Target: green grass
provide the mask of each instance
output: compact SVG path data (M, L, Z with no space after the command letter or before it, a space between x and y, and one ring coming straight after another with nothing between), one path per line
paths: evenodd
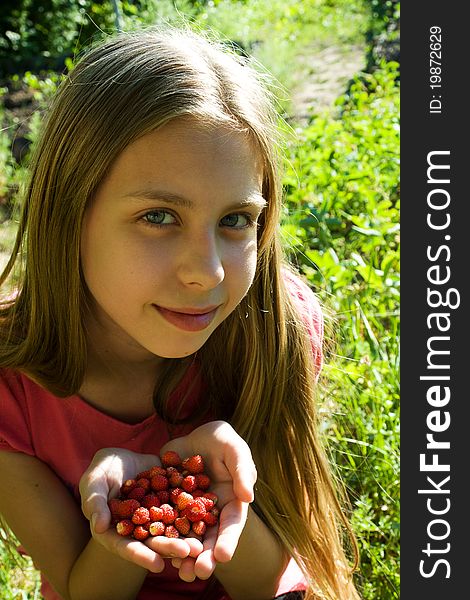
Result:
M346 486L352 509L352 522L359 540L361 555L361 570L356 579L365 600L393 600L399 597L399 316L399 87L397 64L384 64L374 74L357 77L348 94L338 99L336 112L312 116L311 122L290 144L289 165L284 182L287 200L283 231L289 253L315 288L332 318L328 323L334 344L325 366L322 399L325 436L329 444L331 458Z

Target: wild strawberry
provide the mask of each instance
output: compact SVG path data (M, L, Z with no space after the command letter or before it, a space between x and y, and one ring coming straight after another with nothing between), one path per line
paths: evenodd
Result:
M132 534L134 530L135 526L134 525L130 520L126 519L119 521L116 525L116 530L119 535L124 536L128 536Z
M182 467L186 470L191 474L203 473L204 469L204 463L203 459L201 455L195 455L182 460Z
M136 480L136 487L138 487L143 488L146 492L147 493L149 491L150 487L150 480L147 478L141 478Z
M161 475L166 476L166 469L160 466L153 466L149 471L149 479L157 475Z
M124 519L131 518L135 510L140 507L140 503L134 499L126 499L122 500L119 508L119 516Z
M192 523L191 527L193 532L197 534L197 535L204 536L204 535L206 531L207 527L206 523L202 520Z
M220 513L220 511L217 507L213 507L209 512L214 515L214 516L218 518Z
M160 501L159 497L155 494L153 493L149 493L144 496L141 502L141 505L147 508L149 508L153 506L157 506L156 507L160 506Z
M153 490L158 491L166 490L167 489L169 485L167 477L164 475L156 474L158 475L153 476L150 481L151 487Z
M144 488L139 487L135 487L129 492L127 497L130 499L134 499L140 502L146 494L146 492Z
M204 497L205 497L213 501L214 505L216 505L218 501L218 499L217 495L211 492L205 492Z
M210 479L206 474L200 473L195 475L195 480L198 488L202 490L207 490L211 483Z
M138 473L135 477L136 480L138 480L142 478L149 479L151 479L150 473L150 469L143 471Z
M141 525L137 525L134 530L133 533L133 537L138 540L142 541L146 539L150 536L150 532L144 527Z
M108 501L108 506L111 513L113 519L119 519L120 515L120 506L122 501L117 498L113 498Z
M216 516L211 512L207 512L202 519L207 526L213 526L217 524L218 520L217 516Z
M169 538L176 538L180 537L178 530L172 525L168 525L165 529L165 531L164 535Z
M190 493L197 489L197 486L195 481L195 477L192 475L187 475L183 480L181 484L181 486L186 492Z
M149 524L149 531L152 536L160 536L164 535L166 526L160 521L156 521Z
M200 496L200 500L204 505L207 511L211 510L214 506L214 501L204 496Z
M160 507L153 506L149 508L149 516L151 521L161 521L163 517L164 512L163 511Z
M170 493L170 502L176 505L177 503L178 496L182 493L184 493L182 489L178 487L176 487L172 489Z
M195 499L193 503L188 507L187 515L188 519L192 522L196 522L197 521L202 520L207 511L203 503L199 502L199 499Z
M189 533L191 526L191 524L187 517L179 517L174 520L174 525L179 532L183 535L187 535Z
M163 504L159 507L163 511L162 522L168 525L172 524L177 516L173 507L172 507L168 504Z
M176 503L177 506L179 510L182 510L189 506L194 500L193 496L190 494L186 492L181 492L178 496Z
M161 504L169 503L170 499L170 495L168 491L168 490L157 491L157 495L159 499Z
M177 452L173 451L166 451L161 458L162 465L166 467L170 466L175 467L176 467L180 466L182 462L181 458Z
M176 470L174 471L176 472L171 472L168 476L168 480L171 487L175 488L181 486L183 479L183 475Z
M122 485L120 489L121 494L124 495L128 495L129 492L136 487L136 480L134 479L127 479Z
M149 510L144 507L140 507L135 510L135 511L132 517L131 521L137 525L142 525L150 521Z

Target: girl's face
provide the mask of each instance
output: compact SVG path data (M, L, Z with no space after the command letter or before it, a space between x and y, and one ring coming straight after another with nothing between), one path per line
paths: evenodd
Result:
M227 127L201 128L193 120L176 120L130 144L117 158L84 215L81 255L84 278L93 299L93 315L108 346L131 360L149 359L151 355L168 358L178 358L192 354L202 346L217 327L235 308L246 294L253 281L257 258L257 220L265 205L262 195L262 167L258 156L247 137Z

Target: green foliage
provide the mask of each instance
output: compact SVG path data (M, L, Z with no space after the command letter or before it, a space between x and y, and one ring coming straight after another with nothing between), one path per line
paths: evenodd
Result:
M311 123L290 143L289 162L285 177L286 209L282 229L289 254L316 288L325 305L334 315L335 340L341 351L328 357L325 368L323 398L324 425L332 459L346 485L352 508L352 523L359 539L361 554L361 569L358 580L364 600L390 600L398 598L399 578L399 398L398 394L399 328L398 310L399 288L399 90L397 63L385 63L372 74L364 74L356 78L348 93L338 99L336 118L328 114L312 116Z

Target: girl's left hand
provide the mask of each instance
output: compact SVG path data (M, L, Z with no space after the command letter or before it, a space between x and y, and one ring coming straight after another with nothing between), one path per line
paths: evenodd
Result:
M172 565L179 569L179 577L185 581L192 581L196 578L207 579L211 576L218 562L227 562L231 560L246 522L249 503L254 500L254 486L257 476L250 449L246 443L226 421L214 421L200 426L188 435L170 441L161 450L161 455L168 450L175 450L182 458L197 454L203 455L207 471L211 479L211 489L218 497L218 507L220 511L218 526L208 527L203 544L203 550L197 557L177 558L172 560Z

